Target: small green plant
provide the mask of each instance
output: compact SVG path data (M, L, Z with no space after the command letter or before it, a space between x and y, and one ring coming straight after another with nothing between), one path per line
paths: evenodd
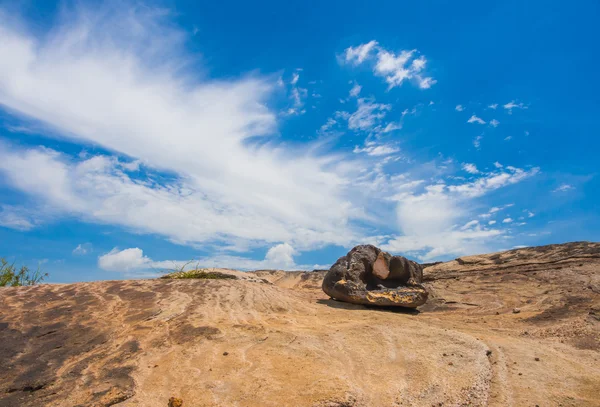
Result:
M30 270L27 266L23 266L18 270L14 263L9 263L5 258L0 258L0 287L32 286L42 282L48 275L48 273L42 273L39 267L34 271Z

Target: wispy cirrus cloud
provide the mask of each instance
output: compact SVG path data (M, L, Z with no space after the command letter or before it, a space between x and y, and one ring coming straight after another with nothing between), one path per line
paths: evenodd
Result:
M574 188L572 185L568 184L562 184L552 191L553 192L557 193L558 192L565 192L574 189Z
M174 241L192 244L214 240L243 239L258 242L289 241L299 248L341 242L338 236L357 236L349 222L354 207L345 194L351 167L341 168L334 155L319 155L308 147L284 148L275 142L255 144L249 142L257 137L274 134L277 129L277 115L266 103L277 85L275 77L251 75L225 80L197 79L182 42L184 37L166 21L170 17L162 12L127 7L99 13L84 10L68 16L47 34L39 37L8 21L6 15L0 16L0 59L0 105L50 126L59 134L81 144L100 146L121 156L140 159L148 173L165 171L174 175L161 182L133 177L112 158L101 156L82 159L44 148L26 148L1 144L3 160L0 168L7 183L31 196L51 213L78 217L93 222L117 224L140 232L161 234ZM5 213L4 222L29 228L34 221L17 220ZM297 87L302 78L292 77L293 86ZM315 222L321 216L322 227Z
M303 74L298 69L284 80L276 76L255 74L219 79L197 74L200 64L185 50L183 33L170 25L168 12L127 7L100 13L88 10L69 15L47 34L39 35L9 21L6 15L0 17L0 103L6 110L53 129L49 137L62 137L84 149L94 146L95 151L86 155L0 141L2 183L27 195L30 207L2 206L0 224L26 231L51 218L75 218L85 222L115 225L137 233L155 234L180 244L223 248L218 255L201 258L205 265L241 268L299 267L294 260L300 252L329 245L349 246L367 241L380 243L392 251L412 252L423 260L473 251L508 232L474 220L469 210L477 199L495 189L507 187L534 175L537 170L502 167L487 173L470 164L468 180L452 181L439 175L449 167L448 161L406 164L399 155L400 141L396 138L405 118L418 112L416 106L391 119L392 104L365 97L356 81L344 101L348 111L336 111L316 130L321 139L314 143L281 142L277 137L282 119L303 113L307 92ZM392 52L374 41L346 49L343 60L351 65L369 64L375 75L384 79L390 90L408 81L425 90L437 81L426 73L426 59L415 50ZM97 263L105 270L138 270L162 264L134 247L102 254ZM362 141L345 142L346 149L332 150L326 147L327 140L345 136L363 137ZM269 247L264 259L256 260L225 254ZM277 91L288 108L287 113L273 106ZM410 174L422 166L433 172L428 178ZM478 148L481 136L473 140Z
M73 248L72 254L77 255L84 255L89 254L92 250L93 246L89 243L81 243L83 244L78 244L74 250Z

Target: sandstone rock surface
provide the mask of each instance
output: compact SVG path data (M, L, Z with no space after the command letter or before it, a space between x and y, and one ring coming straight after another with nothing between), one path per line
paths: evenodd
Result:
M360 245L355 247L345 256L339 258L326 275L322 285L323 291L331 297L338 300L356 304L384 306L395 306L415 308L425 303L428 295L427 291L421 284L423 275L423 271L420 265L401 256L393 256L372 245Z
M247 274L272 284L239 279L207 280L157 279L65 284L47 284L31 287L0 288L0 407L166 407L171 397L183 399L183 407L300 407L447 406L512 407L531 406L597 407L600 390L600 243L579 242L466 257L424 268L423 283L430 295L418 314L399 307L383 309L330 300L320 287L326 272L290 272L265 270Z

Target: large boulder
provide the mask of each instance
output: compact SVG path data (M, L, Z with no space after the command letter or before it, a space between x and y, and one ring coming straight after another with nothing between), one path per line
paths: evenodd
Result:
M345 256L338 259L325 276L322 287L324 292L334 299L356 304L384 306L395 306L415 308L425 303L428 296L426 289L421 285L423 273L421 265L400 256L393 256L372 245L360 245L355 247Z

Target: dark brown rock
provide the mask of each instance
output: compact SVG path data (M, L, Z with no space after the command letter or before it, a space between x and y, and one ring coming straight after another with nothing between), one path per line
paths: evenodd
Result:
M393 256L372 245L361 245L355 247L345 256L338 259L325 276L322 287L325 293L338 300L357 304L387 306L397 306L414 308L424 304L427 299L428 293L422 285L422 266L401 256Z

